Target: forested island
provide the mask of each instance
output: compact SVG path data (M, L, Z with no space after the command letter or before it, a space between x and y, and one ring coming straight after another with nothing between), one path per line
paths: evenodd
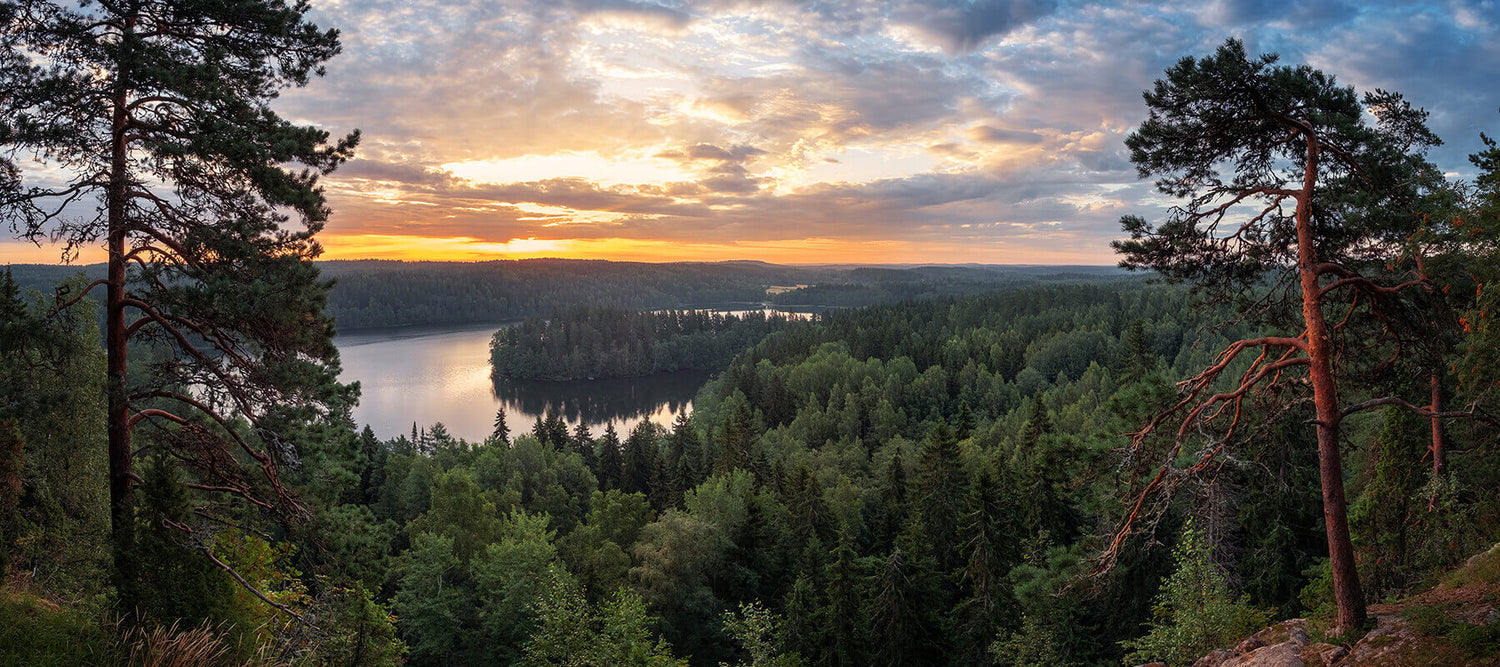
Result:
M361 133L338 135L283 119L269 105L282 89L305 85L340 48L339 33L307 22L308 4L244 3L0 3L0 211L19 237L104 249L105 269L30 290L47 269L0 272L0 664L843 667L858 665L1187 665L1262 649L1239 639L1283 618L1304 619L1272 648L1337 664L1367 634L1405 663L1492 665L1500 654L1500 454L1500 291L1500 145L1481 134L1471 181L1452 180L1424 157L1437 140L1423 111L1387 90L1359 95L1318 70L1249 55L1239 40L1176 63L1145 96L1148 116L1124 142L1139 175L1177 203L1159 221L1126 214L1113 246L1130 279L1110 270L966 267L789 269L752 263L634 265L556 260L469 264L314 264L331 210L321 180L354 157ZM533 377L628 375L682 367L721 367L669 429L643 419L627 433L548 417L517 433L499 416L488 438L463 440L437 422L385 440L351 418L361 387L340 382L335 328L485 321L538 316L497 338L495 368ZM769 300L856 304L807 320L713 316L690 310L698 299Z
M682 370L718 371L724 368L739 353L773 332L785 328L790 321L785 315L754 311L737 314L721 314L702 310L645 312L597 306L576 306L562 311L547 319L531 318L517 325L499 329L492 338L490 359L494 377L524 380L565 380L627 377Z

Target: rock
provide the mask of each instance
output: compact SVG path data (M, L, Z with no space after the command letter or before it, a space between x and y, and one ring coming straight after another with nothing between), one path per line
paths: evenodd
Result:
M1224 649L1215 649L1214 651L1200 658L1193 663L1192 667L1220 667L1228 660L1234 657L1234 654Z
M1329 649L1334 648L1334 645L1323 642L1317 642L1310 645L1310 647L1304 647L1312 653L1319 654Z
M1291 629L1289 633L1290 640L1300 647L1305 646L1310 642L1310 638L1305 631L1298 627Z
M1349 654L1348 650L1340 646L1335 646L1319 651L1320 660L1325 667L1333 665L1337 663Z
M1294 641L1288 641L1277 644L1263 647L1242 655L1237 656L1223 663L1220 667L1305 667L1305 663L1300 656L1300 645Z
M1267 642L1256 636L1251 636L1238 644L1234 650L1234 655L1242 655L1253 651L1263 647L1267 646Z
M1355 643L1348 657L1348 664L1357 665L1373 664L1392 660L1417 644L1417 637L1406 621L1394 616L1378 616L1376 628Z

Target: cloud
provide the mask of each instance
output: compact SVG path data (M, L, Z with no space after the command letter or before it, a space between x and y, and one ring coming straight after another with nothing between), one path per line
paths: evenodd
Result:
M950 53L960 53L975 49L987 39L1007 34L1019 27L1054 12L1058 7L1053 0L927 0L902 7L895 12L896 19L913 25L934 38Z
M319 22L341 28L346 52L330 64L328 76L277 101L286 116L336 131L365 130L359 158L326 179L336 214L328 229L336 234L459 236L496 244L518 239L611 239L615 242L706 244L729 240L784 245L800 239L911 244L957 243L998 253L1085 253L1111 263L1108 247L1123 212L1157 215L1161 205L1148 184L1137 181L1122 142L1146 114L1140 93L1183 55L1208 53L1231 34L1244 37L1253 51L1282 51L1284 63L1308 62L1362 88L1392 88L1434 111L1433 126L1454 144L1433 155L1444 169L1463 171L1474 133L1496 126L1491 91L1500 56L1492 4L1357 6L1333 0L1279 6L1260 0L1220 0L1201 7L1141 2L1058 3L1052 0L906 0L894 3L785 0L567 0L464 3L447 0L332 0L315 5ZM504 176L461 168L473 164L504 164Z

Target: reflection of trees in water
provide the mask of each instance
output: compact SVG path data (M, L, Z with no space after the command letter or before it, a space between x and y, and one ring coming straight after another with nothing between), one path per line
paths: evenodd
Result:
M637 419L651 415L665 406L673 413L680 412L689 404L700 387L707 381L709 373L685 371L641 377L566 382L493 380L493 392L508 411L524 413L530 418L544 415L548 409L555 409L569 422L583 421L590 424ZM512 425L513 430L521 425Z

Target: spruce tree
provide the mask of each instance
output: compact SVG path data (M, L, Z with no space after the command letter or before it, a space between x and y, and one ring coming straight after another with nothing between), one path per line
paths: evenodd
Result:
M843 525L839 531L838 542L832 560L827 566L826 605L823 609L822 629L823 659L820 663L834 667L851 667L864 664L866 644L862 622L861 576L853 546L854 537L848 525Z
M598 442L599 451L595 473L600 489L606 490L623 488L623 456L622 445L612 422L606 425L605 432Z
M880 563L870 582L868 617L872 625L871 637L877 638L873 664L889 666L951 664L942 657L942 638L945 633L937 614L941 607L940 574L927 544L928 540L920 514L909 522L891 551Z
M571 442L574 449L579 455L584 465L591 471L598 471L598 459L595 447L595 441L586 423L581 419L572 436Z
M506 416L505 409L502 407L496 410L491 437L495 440L508 446L510 445L509 434L509 428L506 421Z
M685 411L677 415L669 440L669 458L673 461L674 485L681 494L699 485L703 480L703 446L698 434Z
M923 444L918 464L918 472L916 505L926 522L934 556L943 572L951 570L957 563L956 551L959 529L963 522L964 506L969 486L968 474L964 470L957 442L946 423L940 421L929 433Z
M651 481L654 474L658 446L657 441L657 427L648 419L642 419L632 430L625 443L623 460L622 487L627 493L640 493L651 496Z

